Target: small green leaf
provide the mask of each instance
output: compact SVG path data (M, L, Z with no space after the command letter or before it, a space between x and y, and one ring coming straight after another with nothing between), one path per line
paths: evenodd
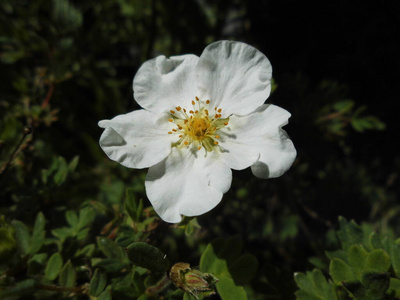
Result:
M125 208L127 211L129 215L134 222L138 222L140 218L141 214L141 211L140 211L143 207L143 202L139 202L139 205L137 202L134 191L132 188L127 188L126 191L125 204ZM141 208L140 206L141 203Z
M100 295L103 291L106 286L107 282L107 278L105 274L99 269L96 269L94 274L90 282L89 289L89 294L92 296L96 297Z
M78 224L78 218L76 212L71 210L68 210L65 215L68 223L73 229L76 229Z
M90 224L94 221L95 215L95 214L92 208L90 207L85 207L79 211L79 220L77 228L80 230L81 229Z
M52 281L52 280L56 279L61 270L63 263L62 257L60 253L54 253L50 258L47 264L45 271L45 277L50 280Z
M47 259L47 253L38 253L40 254L35 254L29 259L28 264L28 269L27 273L30 275L35 275L41 272Z
M97 299L98 300L112 300L111 291L111 286L108 286L105 291L102 292Z
M114 258L121 259L125 258L125 255L122 248L121 247L117 245L117 243L108 238L104 237L98 237L97 239L97 243L99 247L100 250L109 258Z
M35 222L31 239L30 246L28 253L32 255L38 252L41 248L44 242L45 238L45 229L44 231L45 225L45 219L44 214L40 212L37 216Z
M306 274L300 273L295 273L295 279L296 283L300 290L296 292L297 299L302 300L314 299L317 300L338 300L335 290L335 288L331 281L327 281L322 273L319 269L315 269L311 272L307 272Z
M396 298L400 298L400 280L396 278L390 278L390 284L388 289L388 293L394 293L394 295Z
M79 162L79 156L75 156L70 162L68 166L68 168L69 172L73 172L76 168Z
M385 272L380 273L376 272L367 272L363 274L361 282L366 289L366 294L368 297L367 299L375 300L379 300L384 299L384 296L386 291L389 287L390 283L390 277L389 273Z
M22 255L26 255L28 253L30 246L30 236L28 228L25 224L17 220L13 221L13 223L15 230L16 238L18 249L21 253Z
M56 172L53 177L54 182L56 185L60 185L65 182L66 179L68 174L68 165L64 157L59 156L61 157L58 157L59 165L58 163L58 168Z
M74 287L76 283L76 272L74 267L71 262L72 261L68 261L64 266L62 269L60 274L59 281L60 286L70 287Z
M365 264L368 253L367 252L362 246L355 244L357 245L352 245L348 250L348 259L349 263L352 268L354 276L357 280L361 280L361 274L364 269Z
M381 272L387 272L390 267L391 261L389 256L384 250L380 249L376 249L371 252L370 252L366 258L365 270L373 270Z
M107 273L117 273L122 272L130 267L127 263L123 262L119 259L111 258L107 258L105 259L101 259L97 261L94 261L94 259L92 259L92 263L94 266L103 270Z
M340 229L337 233L342 245L343 249L347 251L352 245L357 244L362 244L363 240L363 232L360 226L356 224L353 220L349 222L344 218L343 217L339 217Z
M233 300L231 299L240 300L247 300L247 295L245 289L241 286L239 286L235 284L233 279L228 277L223 276L218 278L219 280L217 284L216 285L218 293L222 300Z
M337 258L333 258L335 259L332 259L330 265L329 272L332 278L335 283L339 284L343 281L355 281L356 279L353 274L351 267L344 262L343 260Z
M130 260L136 265L145 268L149 269L156 272L166 272L169 268L169 263L162 252L157 248L146 243L142 242L133 243L126 248L126 251Z

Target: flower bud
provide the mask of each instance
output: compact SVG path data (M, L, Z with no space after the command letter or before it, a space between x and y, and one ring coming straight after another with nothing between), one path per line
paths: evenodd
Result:
M172 282L179 288L192 295L198 299L197 295L208 296L215 294L215 284L219 281L216 277L209 273L205 273L198 271L200 270L191 269L189 264L185 263L176 263L171 269L169 275Z

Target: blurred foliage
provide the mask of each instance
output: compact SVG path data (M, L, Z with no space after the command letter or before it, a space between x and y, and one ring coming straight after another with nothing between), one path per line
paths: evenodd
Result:
M131 82L136 70L145 60L158 55L199 54L209 42L221 39L246 40L268 55L268 49L250 35L254 12L254 6L246 1L204 0L193 1L121 0L84 1L62 0L13 0L0 3L0 249L0 299L188 299L203 296L174 287L167 276L170 267L179 262L189 263L194 274L211 274L217 278L215 299L376 299L400 297L398 245L399 227L398 179L399 157L390 156L388 165L384 153L373 151L373 141L387 130L383 121L376 117L366 104L350 96L350 87L331 79L312 79L303 72L279 74L279 64L272 62L277 73L269 101L289 110L292 114L287 130L298 150L298 158L290 171L280 178L267 181L254 178L249 170L235 172L231 189L217 208L198 218L186 218L178 225L165 224L157 217L145 196L144 183L145 171L127 169L109 160L97 145L101 131L97 126L98 121L139 108L132 98ZM340 230L335 230L338 215L362 221L363 226L340 219Z

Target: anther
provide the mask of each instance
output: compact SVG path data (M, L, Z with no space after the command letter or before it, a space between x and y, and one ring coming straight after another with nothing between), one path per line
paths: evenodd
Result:
M176 111L170 110L171 114L174 114L175 112Z
M172 129L173 132L177 132L177 130L176 129Z
M173 119L168 119L169 122L173 122Z
M218 145L218 142L216 141L213 143L216 145Z
M196 101L199 101L199 99L196 95L195 99L196 97Z
M209 104L210 102L210 100L208 100L207 99L206 104Z
M181 107L179 106L175 108L177 109L175 110L180 111L181 109Z
M195 101L192 100L192 105L195 105Z
M228 124L228 122L225 122L224 125L227 126Z
M172 132L168 132L168 134L172 134Z
M218 109L218 113L221 113L222 109Z
M186 141L183 143L186 145L190 144Z
M201 148L201 146L197 146L199 147L196 149L200 150Z
M215 138L218 139L221 137L218 135L216 135Z

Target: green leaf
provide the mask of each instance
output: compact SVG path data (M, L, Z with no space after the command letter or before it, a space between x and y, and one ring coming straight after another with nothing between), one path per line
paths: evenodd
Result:
M126 191L125 204L125 208L127 211L129 215L134 222L139 222L142 214L143 204L143 200L141 199L138 204L137 202L134 191L132 188L127 188Z
M337 258L333 258L335 259L332 259L330 265L329 272L332 278L335 283L339 284L344 281L355 281L356 279L353 274L351 267L344 262L343 260Z
M235 284L233 279L229 277L223 276L218 278L219 280L216 286L218 293L222 300L229 300L233 299L238 300L247 300L247 295L245 289L241 286L239 286Z
M50 258L47 264L45 271L45 277L50 280L52 281L52 280L56 279L61 270L63 263L62 257L60 253L54 253Z
M69 172L73 172L76 168L79 162L79 156L75 156L70 162L68 166L68 170Z
M390 277L389 273L385 272L380 273L374 272L367 272L363 274L361 282L366 288L366 293L367 299L375 300L379 300L384 299L384 296L386 291L389 287L390 283Z
M45 238L45 229L44 231L45 225L45 219L43 213L39 212L37 216L35 222L31 239L30 246L28 253L32 255L38 252L41 248L44 242Z
M136 265L157 272L166 272L169 268L169 263L162 252L157 248L146 243L142 242L135 242L128 246L126 250L129 259Z
M95 263L92 259L92 264L96 267L101 269L108 273L117 273L122 272L128 268L129 268L129 265L119 259L112 258L109 258L105 259L101 259Z
M90 282L89 289L89 294L96 297L100 295L103 291L106 286L107 282L107 278L105 274L99 269L96 269L94 274Z
M111 286L108 286L105 291L102 292L97 299L98 300L112 300L111 291Z
M123 250L119 245L118 247L117 243L108 238L104 237L98 237L97 239L97 243L99 247L99 249L109 258L125 259L125 255Z
M319 269L315 269L311 272L301 273L295 273L295 279L296 283L300 290L296 292L297 299L302 300L314 299L323 300L338 300L335 290L334 286L331 281L327 281L322 273Z
M48 256L47 253L38 253L40 254L35 254L29 259L28 264L28 269L27 273L30 275L35 275L41 272L46 261Z
M251 254L246 254L239 257L228 267L230 273L236 284L243 285L249 282L253 279L256 274L258 266L258 262L255 256Z
M76 272L74 267L71 262L72 261L68 261L64 266L61 271L59 279L59 282L60 286L69 287L74 287L76 284Z
M90 207L85 207L79 211L79 221L77 226L78 230L79 230L90 224L94 221L95 215L95 214L92 208Z
M356 224L353 220L351 222L347 222L346 218L340 217L339 216L340 229L337 234L341 242L342 246L343 249L347 251L352 245L357 244L362 244L364 235L362 230L360 226Z
M16 238L18 249L21 253L22 255L26 255L28 253L30 246L30 236L28 228L25 224L17 220L13 221L13 223L15 230Z
M72 228L76 230L78 223L78 218L76 212L71 210L69 210L65 213L66 219L68 223Z
M93 256L95 249L96 251L96 246L94 244L91 244L87 245L83 248L82 249L78 249L75 255L75 257L83 256L85 257L89 257L89 258Z
M61 157L58 157L58 168L56 172L53 177L54 182L56 185L60 185L65 182L66 179L68 174L68 165L64 157L59 156Z
M53 0L53 16L54 20L58 22L64 31L74 30L81 26L83 19L81 12L74 7L68 0Z
M367 252L362 246L358 245L352 245L348 250L348 259L349 263L352 268L354 276L357 280L361 280L361 275L365 265L368 253Z
M368 255L366 259L365 270L372 270L382 272L387 272L390 267L391 261L389 256L384 250L380 249L376 249L371 252Z
M390 284L388 289L388 293L394 293L394 295L396 298L400 298L400 280L396 278L390 278Z

